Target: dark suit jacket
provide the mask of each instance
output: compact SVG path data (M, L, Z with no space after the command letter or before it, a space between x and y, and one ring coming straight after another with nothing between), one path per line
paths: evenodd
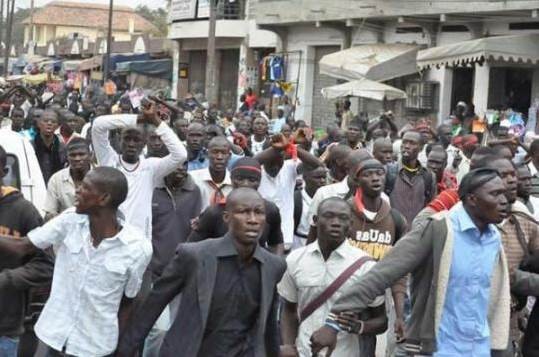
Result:
M237 254L230 237L227 233L223 238L206 240L201 242L180 244L175 256L165 269L161 277L155 284L149 296L129 324L118 345L118 356L131 356L135 350L142 345L144 339L166 305L178 294L182 293L181 303L172 325L165 338L160 351L160 357L197 357L203 338L207 319L209 314L219 257ZM279 356L279 345L277 319L277 296L275 287L280 280L286 268L286 264L283 259L257 246L253 257L260 262L261 280L261 297L260 312L256 326L255 357Z

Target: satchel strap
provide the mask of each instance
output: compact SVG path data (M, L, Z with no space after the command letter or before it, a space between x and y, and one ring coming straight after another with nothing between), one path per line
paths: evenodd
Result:
M357 260L339 275L322 293L309 303L305 307L300 313L300 323L307 319L310 315L326 302L356 271L368 261L373 261L374 259L369 256L363 256Z
M528 258L530 254L528 246L528 242L526 241L526 237L524 232L523 231L520 223L517 218L513 215L510 217L510 221L515 225L516 235L519 242L523 250L526 259L527 258Z

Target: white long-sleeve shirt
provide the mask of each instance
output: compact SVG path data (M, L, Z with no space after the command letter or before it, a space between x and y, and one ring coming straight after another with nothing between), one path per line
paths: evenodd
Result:
M120 170L127 178L129 188L127 197L120 209L126 217L126 222L142 229L147 238L151 239L152 226L151 222L152 218L151 207L154 188L163 184L163 178L177 168L187 157L187 152L174 132L163 122L156 128L155 132L162 139L170 154L163 158L140 158L140 163L132 164L126 163L113 149L109 141L109 130L120 129L137 126L137 115L129 114L118 114L98 117L94 120L92 128L92 141L97 160L99 165L113 167Z

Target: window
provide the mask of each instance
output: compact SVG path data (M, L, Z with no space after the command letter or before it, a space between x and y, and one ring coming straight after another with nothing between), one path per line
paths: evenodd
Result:
M535 30L539 29L539 22L524 22L520 23L510 23L509 25L509 29L512 30Z
M409 82L406 86L407 99L406 100L406 108L412 109L429 110L436 110L436 83L432 82Z
M6 175L3 179L4 185L9 186L16 187L19 191L21 188L21 184L20 173L19 162L16 156L8 153L7 156Z
M407 27L397 27L396 29L396 33L400 34L411 33L421 33L423 32L423 28L422 27L414 26L409 26Z
M463 25L443 25L441 29L442 32L469 32L469 28Z

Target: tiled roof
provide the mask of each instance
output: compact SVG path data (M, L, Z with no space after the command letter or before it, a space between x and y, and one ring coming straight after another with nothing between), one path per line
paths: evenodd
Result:
M63 26L102 28L108 28L108 6L100 4L77 3L73 2L54 1L35 11L33 21L35 24L39 24ZM134 31L139 32L147 33L157 31L156 27L150 22L135 12L132 8L124 6L115 6L113 16L113 29L117 31L128 31L130 18L134 20ZM30 22L30 18L27 18L22 22L26 24Z

